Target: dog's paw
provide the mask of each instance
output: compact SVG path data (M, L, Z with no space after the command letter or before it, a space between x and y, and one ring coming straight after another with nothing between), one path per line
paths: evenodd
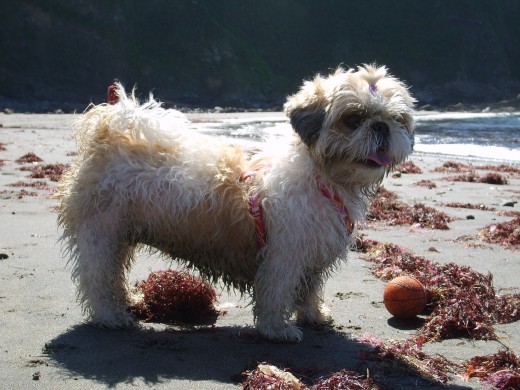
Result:
M307 325L314 327L321 327L329 325L334 321L331 315L330 310L326 305L321 305L317 308L313 308L299 309L296 316L298 324Z
M98 315L93 315L90 320L90 323L96 326L104 328L118 329L125 328L133 328L136 324L134 317L128 312L122 312L116 313L110 312L112 313L104 313L102 316Z
M259 333L265 338L269 340L277 342L281 342L298 343L302 341L303 337L303 333L301 329L294 325L290 324L285 324L277 326L272 326L272 324L265 324L258 326Z

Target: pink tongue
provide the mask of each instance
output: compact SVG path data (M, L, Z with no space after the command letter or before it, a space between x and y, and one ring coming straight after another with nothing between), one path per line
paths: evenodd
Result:
M392 159L385 153L387 152L380 151L379 152L375 152L368 155L366 159L371 160L382 166L390 165L392 163Z

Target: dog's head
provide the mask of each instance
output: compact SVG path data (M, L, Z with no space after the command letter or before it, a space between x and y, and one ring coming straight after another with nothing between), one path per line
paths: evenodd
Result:
M336 72L327 77L318 76L312 81L305 82L299 92L289 97L284 107L293 128L308 147L312 157L322 171L334 181L343 184L356 184L366 187L379 183L387 172L400 163L412 152L414 141L413 105L415 101L410 95L405 84L388 74L386 68L366 65L356 71L339 68Z

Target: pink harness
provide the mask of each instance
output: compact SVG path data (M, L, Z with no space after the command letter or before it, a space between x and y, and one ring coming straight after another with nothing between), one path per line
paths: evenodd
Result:
M261 202L259 198L256 193L250 195L248 199L249 211L255 222L256 238L259 246L262 248L266 246L266 241L267 233L263 221L263 212ZM242 173L239 180L251 186L258 171L247 171Z
M267 232L263 220L263 212L261 202L256 193L250 193L248 200L249 210L251 215L254 219L255 223L256 236L258 244L261 248L266 247L267 237ZM324 183L319 176L316 179L317 186L323 196L330 200L330 201L342 219L349 235L351 235L354 229L355 225L350 219L348 211L337 194ZM257 171L246 171L241 174L240 180L250 186L253 184Z
M319 176L316 179L318 188L325 197L330 200L333 205L337 210L343 221L347 230L348 234L351 235L354 229L355 225L351 220L347 209L342 202L338 195L332 190L323 182Z

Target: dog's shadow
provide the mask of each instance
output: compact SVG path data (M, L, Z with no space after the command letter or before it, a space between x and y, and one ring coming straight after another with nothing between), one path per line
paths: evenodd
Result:
M176 328L157 329L150 327L141 327L129 330L112 330L95 328L89 325L78 325L45 344L44 352L52 360L75 376L77 375L103 383L110 387L123 383L131 384L142 380L148 385L183 379L194 381L208 380L232 384L237 384L245 380L244 371L254 369L259 362L267 362L303 375L310 381L343 369L359 370L363 363L356 357L367 347L332 329L319 330L306 328L304 332L304 340L298 344L280 344L269 342L259 337L254 328L240 327L226 327L202 328L189 330ZM416 384L418 378L411 375L406 375L398 380ZM464 389L459 386L442 386L443 388ZM430 387L425 380L425 388L441 388L436 386Z
M325 374L336 368L340 369L346 366L354 367L356 350L353 342L328 331L326 336L315 330L306 330L304 341L298 344L276 344L260 338L254 328L242 327L213 327L193 329L171 328L160 330L149 327L142 327L129 330L113 330L96 328L89 325L77 325L46 344L44 350L46 354L64 368L88 378L114 386L119 383L130 383L139 378L149 384L176 379L205 380L233 383L238 383L246 379L240 374L245 370L256 368L256 363L265 361L292 367L319 369L318 365L323 368Z

